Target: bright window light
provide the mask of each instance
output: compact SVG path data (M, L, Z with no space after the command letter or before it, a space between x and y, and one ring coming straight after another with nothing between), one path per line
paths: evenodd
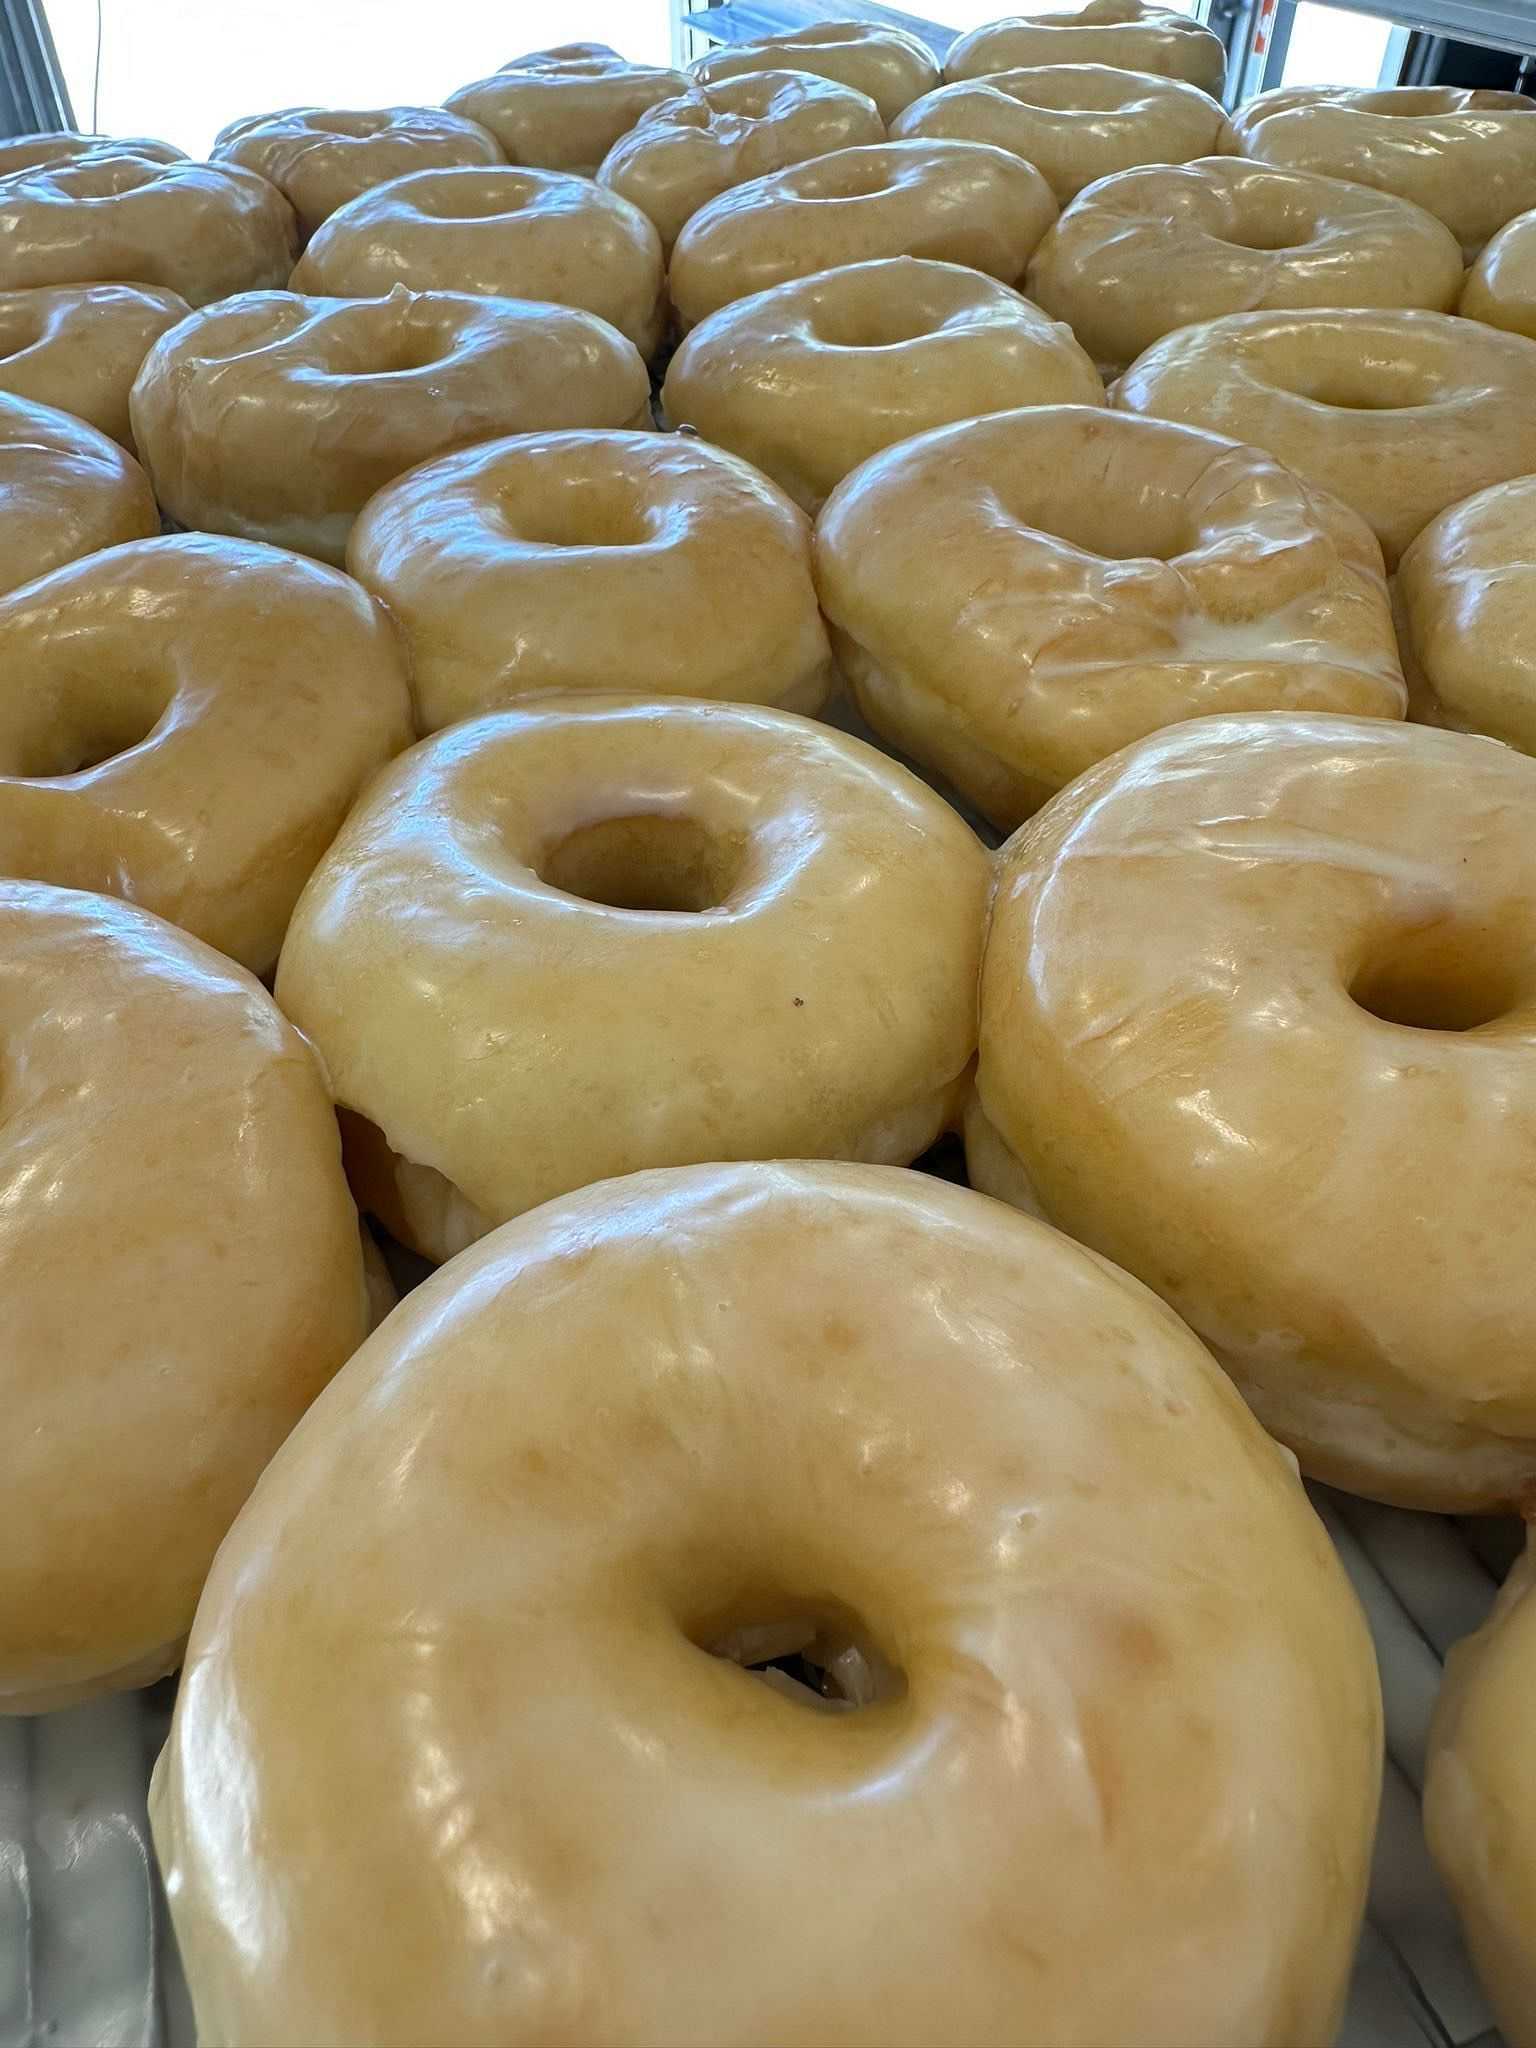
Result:
M1350 86L1377 86L1392 33L1391 24L1377 17L1356 14L1305 0L1297 7L1283 69L1284 85L1335 84Z

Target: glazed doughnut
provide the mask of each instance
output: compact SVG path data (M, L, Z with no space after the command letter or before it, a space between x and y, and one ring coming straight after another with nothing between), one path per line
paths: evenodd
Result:
M513 163L592 176L611 148L651 107L688 90L690 78L683 70L630 64L606 44L574 43L517 57L490 77L456 90L444 103L449 110L488 129Z
M0 593L10 591L96 550L159 533L161 520L147 476L118 444L83 421L58 410L0 393Z
M4 1121L0 1121L0 1281L7 1307L0 1380L7 1429L6 1480L0 1491L0 1713L39 1712L154 1680L175 1667L212 1556L261 1470L313 1398L366 1334L365 1292L357 1221L342 1172L334 1115L316 1060L264 991L230 961L145 911L92 894L0 881L0 1019L6 1048Z
M163 287L196 307L241 290L280 285L286 281L297 243L297 225L288 203L268 181L237 166L176 161L159 162L129 151L101 150L0 177L0 288L119 282Z
M365 782L412 739L407 666L390 622L363 592L335 571L265 546L184 533L121 546L66 567L0 601L0 873L122 896L188 930L259 975L271 972L297 895Z
M1435 214L1457 235L1469 260L1504 223L1536 204L1536 102L1518 93L1445 87L1348 88L1307 86L1278 89L1258 95L1232 116L1235 144L1243 154L1272 164L1315 171L1397 194Z
M1021 279L1030 255L1057 214L1049 186L1037 169L1004 151L978 143L900 141L845 149L735 188L703 207L687 224L674 248L669 283L680 326L685 330L728 303L784 282L848 263L906 254L960 264L1013 283Z
M1076 405L1015 411L940 429L886 451L847 478L825 505L816 533L816 578L840 663L868 723L904 752L937 770L1002 830L1010 830L1058 789L1108 754L1163 726L1218 711L1296 709L1402 718L1406 702L1379 553L1362 523L1343 506L1310 491L1260 451L1185 428Z
M0 176L50 163L98 154L131 154L159 163L186 162L186 153L169 144L146 138L119 138L70 130L34 132L0 139Z
M355 515L377 490L410 468L456 448L534 428L651 426L649 373L634 346L596 316L563 306L445 292L414 293L399 285L384 299L306 298L287 293L248 294L202 311L152 351L133 394L138 442L161 504L186 527L263 539L341 564Z
M440 108L398 106L365 110L335 110L307 107L248 117L222 128L210 153L212 161L238 164L261 175L283 192L296 214L302 236L307 239L330 215L368 189L417 170L502 164L505 158L495 138L475 123Z
M487 1229L574 1187L648 1166L758 1157L847 1157L906 1164L954 1120L974 1049L976 982L991 863L969 827L919 780L863 743L808 720L753 706L589 695L542 702L459 725L414 750L361 799L294 914L278 973L279 1002L322 1053L339 1103L375 1130L388 1173L362 1180L364 1200L405 1244L441 1260Z
M926 43L896 26L856 21L821 21L748 44L714 49L690 67L694 78L704 85L759 72L795 71L817 76L865 95L874 101L882 121L888 125L906 106L940 84L940 69Z
M1491 1618L1481 1630L1452 1650L1432 1729L1424 1798L1424 1823L1431 1850L1459 1911L1463 1930L1507 2048L1536 2048L1536 1956L1530 1936L1536 1917L1536 1785L1527 1735L1530 1699L1536 1680L1536 1541L1528 1533L1525 1553L1507 1578Z
M1226 54L1221 38L1186 15L1135 0L1092 0L1083 9L993 21L955 39L943 66L946 81L958 82L1016 69L1059 64L1091 64L1179 79L1217 97L1224 91Z
M1490 740L1386 720L1276 716L1205 719L1156 734L1091 770L1012 842L1004 854L984 973L977 1111L1010 1149L1047 1219L1153 1285L1218 1354L1261 1419L1315 1478L1403 1506L1449 1512L1493 1511L1525 1498L1536 1479L1536 1309L1528 1285L1536 1234L1525 1192L1536 1133L1536 852L1530 832L1536 762ZM981 1153L971 1158L972 1183L1004 1196Z
M1057 1234L934 1178L863 1165L701 1165L587 1189L506 1229L406 1303L283 1449L214 1566L150 1803L201 2037L227 2043L712 2043L714 2048L885 2048L897 2041L983 2048L1324 2043L1339 2022L1362 1905L1381 1753L1379 1685L1360 1609L1284 1454L1262 1435L1202 1348L1144 1289ZM528 1673L560 1673L558 1704ZM515 1900L482 1886L515 1871Z
M348 555L351 572L386 603L410 644L419 726L423 733L530 694L553 690L630 690L637 694L721 698L814 713L831 688L834 672L811 577L808 527L803 515L765 478L723 450L673 435L580 431L524 435L471 448L416 469L379 493L356 522Z
M1067 327L1049 320L1012 289L977 271L901 255L828 270L734 302L696 326L672 358L662 396L667 417L751 462L813 514L840 479L881 449L932 427L994 411L1041 404L1104 402L1099 376Z
M292 291L313 296L382 297L398 282L422 291L450 291L547 301L596 313L649 356L660 340L664 323L663 263L657 233L638 208L591 180L535 169L493 168L420 172L393 180L342 207L318 230L290 278Z
M1339 496L1364 516L1378 535L1389 569L1423 526L1447 506L1494 482L1536 470L1536 342L1424 309L1238 313L1169 334L1134 362L1111 394L1117 407L1203 427L1265 448L1310 484Z
M72 414L133 451L129 406L130 388L152 343L191 312L186 302L173 292L145 287L107 284L40 287L0 293L0 391Z
M1064 63L1004 72L981 79L948 85L912 105L892 126L893 139L947 138L995 144L1039 168L1063 206L1095 180L1140 164L1180 162L1219 150L1229 125L1219 101L1182 81L1086 63Z
M1530 754L1536 754L1536 477L1526 477L1494 486L1449 509L1423 531L1402 558L1396 588L1413 715L1425 722L1489 734Z
M1463 279L1459 245L1443 223L1410 202L1337 179L1220 156L1178 165L1141 167L1105 179L1073 202L1037 248L1025 282L1030 296L1048 312L1069 323L1098 363L1117 371L1173 329L1242 311L1270 311L1319 306L1455 308Z
M635 204L653 221L668 254L687 220L707 202L735 186L835 150L885 141L885 127L872 100L863 94L810 75L769 71L725 79L715 85L691 85L685 94L657 105L609 152L598 173L599 180Z
M1536 339L1536 210L1515 217L1489 241L1468 273L1459 308L1463 316Z

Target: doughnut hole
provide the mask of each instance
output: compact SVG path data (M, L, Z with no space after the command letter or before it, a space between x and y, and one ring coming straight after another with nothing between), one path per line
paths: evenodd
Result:
M1304 217L1281 210L1268 219L1252 216L1234 222L1218 238L1229 246L1261 252L1284 252L1306 247L1315 239L1317 228L1316 217Z
M152 737L175 693L169 679L147 676L140 679L118 674L111 689L94 694L82 687L63 694L44 711L40 706L7 733L0 726L0 775L26 780L52 780L70 777L98 768L133 751Z
M1406 354L1388 355L1369 350L1354 360L1321 363L1309 377L1303 357L1285 364L1275 383L1307 400L1342 410L1390 411L1430 405L1444 397L1444 374L1407 359Z
M1348 993L1356 1005L1380 1021L1408 1029L1445 1033L1468 1033L1498 1022L1519 1005L1523 993L1515 964L1492 926L1448 918L1419 929L1395 934L1370 952L1349 981Z
M862 1617L838 1601L826 1598L806 1599L754 1589L728 1610L695 1622L684 1633L707 1655L732 1665L804 1709L841 1714L879 1706L906 1698L907 1674L886 1655Z
M1123 561L1154 560L1167 562L1192 550L1199 541L1184 497L1174 490L1157 493L1119 488L1113 471L1101 476L1085 476L1080 489L1063 490L1043 506L1038 502L1021 506L1015 515L1021 525L1040 531L1096 557Z
M717 833L691 817L653 813L608 818L579 828L553 845L535 868L547 886L593 903L624 910L654 913L698 914L721 907L739 881L745 848L741 838Z
M872 304L830 299L815 305L808 326L815 339L832 348L871 349L893 347L926 337L948 322L942 313L938 316L920 304L886 301Z

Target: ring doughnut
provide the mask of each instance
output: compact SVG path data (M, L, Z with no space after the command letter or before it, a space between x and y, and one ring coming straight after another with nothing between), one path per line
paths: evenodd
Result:
M136 154L103 150L0 177L0 288L121 282L163 287L195 307L240 291L286 283L296 246L297 226L289 204L268 181L237 166L178 161L158 162Z
M1173 329L1244 311L1280 311L1306 307L1421 307L1442 312L1455 310L1463 276L1459 244L1442 222L1410 202L1342 180L1221 156L1175 165L1144 166L1105 179L1073 201L1036 250L1025 283L1030 296L1050 314L1069 323L1090 355L1110 370L1120 370Z
M247 117L221 129L210 153L212 161L237 164L266 178L282 192L296 213L302 237L307 240L331 213L377 185L417 170L503 164L503 154L494 137L475 123L440 108L398 106L380 109L340 110L306 107Z
M100 154L131 154L157 163L187 162L186 153L166 143L146 138L119 138L70 130L40 131L0 139L0 176L46 164Z
M940 429L888 450L849 477L827 501L816 531L816 576L836 650L864 718L905 753L935 769L1005 832L1097 761L1157 728L1217 711L1295 709L1401 718L1406 703L1379 554L1363 524L1342 506L1312 493L1260 451L1188 429L1076 405L1009 412Z
M1536 1131L1536 856L1530 833L1536 762L1484 738L1379 720L1272 716L1205 719L1159 733L1092 769L1004 852L983 980L977 1110L1012 1154L1048 1220L1150 1283L1217 1353L1269 1430L1294 1449L1310 1476L1398 1505L1448 1512L1490 1512L1522 1499L1536 1481L1536 1308L1527 1285L1536 1236L1524 1193ZM972 1182L1000 1195L983 1152L971 1158Z
M1536 342L1452 316L1413 308L1233 314L1167 335L1133 363L1111 392L1115 406L1209 429L1268 450L1304 480L1352 505L1375 530L1390 569L1416 534L1444 508L1492 483L1536 470Z
M360 790L412 737L407 669L396 636L380 609L336 571L261 545L185 533L121 546L66 567L0 601L0 873L126 898L184 928L259 975L271 972L296 898Z
M943 66L946 81L958 82L1016 69L1059 64L1091 64L1179 79L1219 98L1225 84L1226 50L1219 36L1186 15L1135 0L1092 0L1083 9L993 21L955 39Z
M1235 145L1242 154L1279 166L1310 170L1397 194L1435 214L1458 236L1468 260L1510 219L1536 205L1536 101L1514 92L1444 87L1349 88L1304 86L1278 89L1258 95L1232 116Z
M748 705L590 696L538 703L457 726L419 747L377 780L352 813L300 902L278 970L279 1001L324 1058L339 1103L374 1129L374 1155L359 1176L365 1201L407 1245L442 1260L488 1228L575 1187L642 1168L726 1158L847 1157L905 1165L955 1120L974 1049L976 987L991 862L969 827L915 777L861 742L807 720Z
M149 481L138 465L118 444L77 417L0 392L0 593L7 592L98 550L160 533L160 517Z
M1424 530L1403 556L1396 587L1413 715L1424 722L1487 734L1536 755L1536 476L1495 485L1449 509Z
M1012 289L975 270L901 255L828 270L734 302L696 326L672 358L662 395L667 417L751 462L813 514L839 481L869 457L897 441L955 420L1029 405L1105 402L1101 379L1067 327L1048 319Z
M574 43L517 57L495 74L453 92L444 103L449 110L488 129L514 164L593 175L613 145L652 107L689 89L689 74L677 69L630 64L606 44Z
M1284 1454L1261 1434L1199 1344L1141 1288L1060 1235L923 1174L804 1161L675 1169L583 1191L504 1230L403 1306L282 1450L214 1565L150 1804L202 2037L228 2043L639 2043L1079 2048L1092 2043L1293 2044L1334 2038L1361 1912L1381 1761L1379 1684L1359 1607ZM558 1712L527 1672L563 1675Z
M794 71L816 76L861 93L875 102L882 122L888 125L905 107L940 83L940 69L926 43L896 26L856 21L818 21L784 34L767 36L749 44L714 49L690 67L694 79L705 86L760 72Z
M1515 217L1489 241L1467 274L1459 309L1465 317L1536 340L1536 209Z
M1063 206L1094 181L1136 165L1174 163L1218 152L1229 125L1219 101L1180 80L1086 63L1062 63L1003 72L986 78L947 85L909 107L892 126L893 139L962 139L996 145L1034 165L1046 178L1058 202Z
M188 320L151 352L133 394L138 443L162 505L187 527L265 540L341 564L354 518L374 492L410 468L456 448L536 428L651 426L649 376L637 350L606 322L571 307L400 287L378 300L307 298L287 293L249 294L228 300Z
M830 691L835 672L814 592L806 518L767 480L723 450L677 435L575 431L524 435L471 448L418 468L380 492L356 521L349 550L350 571L388 605L410 645L419 727L423 732L546 691L627 690L640 695L720 698L815 713Z
M684 331L720 307L776 285L848 263L906 254L956 263L1015 284L1058 209L1041 172L1005 151L977 143L900 141L845 149L738 186L705 205L687 224L674 247L669 282L679 323Z
M4 1023L6 1116L0 1126L0 1280L7 1308L0 1377L7 1427L6 1482L0 1490L0 1713L39 1712L152 1681L175 1667L213 1554L269 1457L367 1331L359 1228L343 1175L334 1115L316 1060L264 991L229 960L142 910L92 894L0 881L0 1017Z
M1525 1733L1536 1672L1536 1545L1528 1535L1526 1551L1505 1582L1492 1616L1481 1630L1452 1649L1432 1728L1424 1796L1425 1829L1434 1859L1455 1901L1480 1980L1492 2004L1506 2048L1536 2048L1536 1971L1529 1931L1536 1918L1536 1783Z
M885 127L872 100L863 94L807 74L768 71L729 78L713 85L692 84L684 95L658 104L608 154L598 172L598 180L632 202L653 221L668 254L687 220L710 200L733 187L839 149L885 141Z
M490 167L419 172L369 191L333 214L316 233L292 274L290 289L315 297L385 297L398 282L422 291L453 291L551 302L598 314L649 357L661 338L664 322L664 277L659 237L640 210L592 180L536 169Z
M146 287L109 284L29 288L0 294L0 391L72 414L133 451L128 395L146 354L157 338L190 314L189 305L174 292Z

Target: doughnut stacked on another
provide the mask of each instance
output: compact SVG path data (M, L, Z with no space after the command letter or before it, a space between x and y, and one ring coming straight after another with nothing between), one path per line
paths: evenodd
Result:
M1489 734L1529 754L1536 754L1536 476L1492 486L1448 510L1426 528L1404 554L1395 584L1413 717L1428 723Z
M689 89L689 74L679 70L629 63L606 44L578 42L525 54L512 60L496 73L448 95L446 108L489 131L513 163L592 176L611 148L651 107Z
M75 415L134 452L128 394L153 342L190 313L189 305L174 292L130 285L103 284L36 287L0 293L0 391Z
M160 518L148 477L116 441L69 413L0 393L0 593L7 592L100 549L160 533Z
M941 83L940 69L929 48L917 37L891 24L832 20L807 24L800 28L743 45L720 47L693 63L693 77L707 87L728 79L765 72L792 71L817 76L865 95L874 101L882 121L888 126L905 107Z
M1467 275L1459 309L1463 316L1536 339L1536 209L1515 217L1488 242Z
M990 22L958 37L949 49L944 66L944 79L953 83L1020 68L1062 64L1091 64L1179 79L1219 97L1225 82L1226 51L1220 36L1187 15L1138 0L1092 0L1079 11L1048 12Z

